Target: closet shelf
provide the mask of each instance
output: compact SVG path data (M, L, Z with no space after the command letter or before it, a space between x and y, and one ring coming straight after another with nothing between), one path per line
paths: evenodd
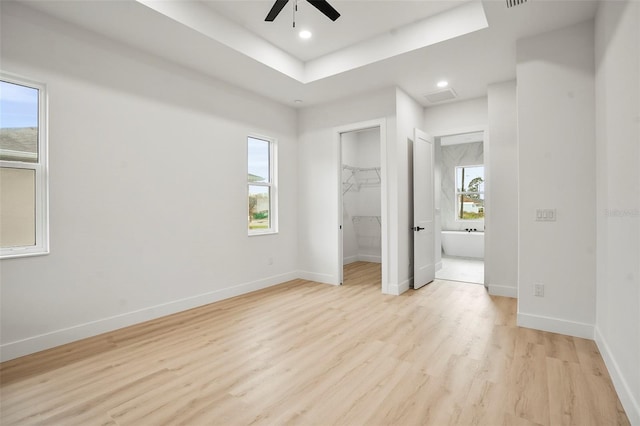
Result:
M343 195L351 190L358 191L364 186L376 186L380 185L381 181L380 167L371 167L367 168L355 167L347 165L343 165L343 171L351 172L345 180L343 172Z
M381 226L381 217L379 216L353 216L351 220L355 223L359 223L365 221L373 222L377 222L379 226L380 224Z

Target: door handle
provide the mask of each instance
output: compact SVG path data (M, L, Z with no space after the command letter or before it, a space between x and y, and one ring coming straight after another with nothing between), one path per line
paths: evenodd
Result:
M423 230L426 228L417 226L413 228L411 228L415 231L418 231Z

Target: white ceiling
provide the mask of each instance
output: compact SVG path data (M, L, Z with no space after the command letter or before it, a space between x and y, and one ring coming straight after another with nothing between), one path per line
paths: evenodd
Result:
M296 28L293 28L293 7L296 0L291 0L273 22L264 22L265 17L273 5L274 0L202 0L205 4L217 13L229 19L303 61L315 59L324 55L437 14L469 1L467 0L430 1L382 0L329 0L329 3L342 15L334 23L305 0L298 0L298 10L295 14ZM314 36L309 40L302 40L297 36L300 29L310 30Z
M308 26L315 34L312 40L302 41L292 29L292 10L289 4L272 24L263 21L272 4L271 0L248 1L240 0L117 0L19 0L32 8L207 75L294 107L304 107L391 86L398 86L425 106L431 106L423 94L435 91L437 81L446 78L461 100L485 96L488 84L515 78L515 47L517 39L592 19L598 4L595 0L529 0L525 4L508 9L504 0L463 2L455 0L360 0L354 1L328 0L343 15L333 23L304 0L300 0L296 19L298 27ZM298 98L303 104L293 103Z

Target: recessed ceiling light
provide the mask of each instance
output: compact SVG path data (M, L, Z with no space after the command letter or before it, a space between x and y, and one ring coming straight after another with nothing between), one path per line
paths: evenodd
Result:
M312 34L310 31L306 30L303 30L299 32L299 37L303 39L307 39L311 38Z
M296 104L302 104L303 102L303 101L299 99L295 99L294 102Z
M444 80L437 82L437 87L442 88L444 88L448 86L448 82Z

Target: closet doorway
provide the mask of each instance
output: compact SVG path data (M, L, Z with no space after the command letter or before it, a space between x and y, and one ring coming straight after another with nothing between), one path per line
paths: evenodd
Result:
M340 133L341 202L342 226L341 250L342 284L349 286L373 286L382 287L383 253L383 243L387 243L383 236L383 205L382 198L383 180L381 140L381 126L374 126L347 131Z

